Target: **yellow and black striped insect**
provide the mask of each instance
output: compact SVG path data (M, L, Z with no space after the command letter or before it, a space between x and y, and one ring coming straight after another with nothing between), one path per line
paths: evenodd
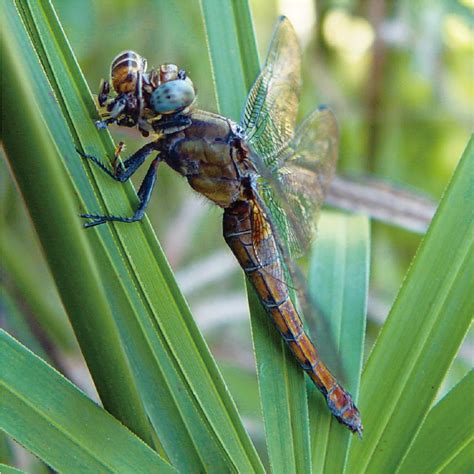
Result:
M102 80L99 88L98 103L101 108L101 116L103 120L96 122L97 128L103 128L112 123L124 126L133 127L137 125L142 134L146 136L153 131L153 123L160 121L163 115L175 113L184 110L194 102L196 96L193 84L184 71L173 64L163 64L157 68L146 72L147 60L134 51L129 50L119 53L112 61L110 71L110 81ZM111 91L110 82L116 95L110 96Z

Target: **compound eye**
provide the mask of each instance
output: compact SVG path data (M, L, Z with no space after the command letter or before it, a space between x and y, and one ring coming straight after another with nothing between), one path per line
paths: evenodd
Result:
M173 81L169 81L161 85L152 93L150 101L155 112L162 114L167 114L179 111L191 105L195 99L195 91L191 81L189 79L183 80L178 79Z

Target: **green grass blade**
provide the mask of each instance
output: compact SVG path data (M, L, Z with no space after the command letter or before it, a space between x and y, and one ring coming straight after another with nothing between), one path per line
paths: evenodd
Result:
M0 461L6 464L10 464L14 462L13 449L10 441L10 437L7 437L6 432L0 432Z
M261 465L208 349L194 322L148 221L132 226L123 225L107 226L87 232L80 228L76 213L86 210L99 210L103 205L108 211L131 213L138 199L131 185L120 186L96 170L91 173L89 165L79 159L74 149L74 136L76 144L99 156L112 156L113 144L108 133L96 131L93 121L97 116L89 91L50 4L46 2L22 3L21 13L36 46L45 71L58 99L59 107L54 101L42 74L32 58L28 72L36 96L42 105L44 123L54 138L64 160L58 159L66 168L69 186L74 189L78 200L76 210L71 213L81 234L89 239L125 350L148 416L159 437L164 450L174 464L186 472L203 471L209 466L223 470L235 469L245 471L261 470ZM109 347L101 346L102 351L110 351Z
M467 375L436 405L432 408L422 426L400 467L398 472L408 474L414 472L424 472L428 473L439 472L454 461L456 457L461 456L465 448L471 444L474 432L474 416L465 415L472 403L472 397L474 393L474 370ZM450 472L462 472L458 470Z
M311 467L310 458L308 412L304 374L286 347L259 301L250 285L247 285L253 337L269 458L274 472L310 472ZM259 70L258 56L248 2L205 0L200 0L204 16L210 56L215 82L217 99L221 113L236 120L240 118L246 95Z
M318 237L315 243L309 269L309 286L312 299L317 302L317 307L326 318L315 327L315 340L323 359L333 370L340 369L341 382L357 401L363 356L369 273L369 223L366 217L324 212L318 226ZM309 398L310 403L313 472L343 472L349 444L361 442L347 430L343 428L329 412L323 399L317 390L312 385ZM336 347L330 349L338 350L335 354L327 351L322 343L328 340L332 341Z
M259 388L263 414L269 459L274 472L310 472L309 418L306 389L304 374L294 357L290 354L287 347L276 330L274 325L260 304L252 287L247 283L251 316L252 334L256 359Z
M131 473L144 472L177 472L142 441L122 425L108 413L90 400L78 389L56 371L2 330L0 330L0 349L2 370L0 376L0 427L24 446L56 470L72 473L77 472L127 472Z
M75 219L80 238L86 236L91 239L96 262L100 270L106 293L113 310L113 314L122 336L121 344L127 352L128 358L132 365L141 396L147 406L147 414L174 459L180 461L183 468L189 464L197 466L201 461L193 441L182 418L186 417L197 426L195 436L199 436L210 453L214 451L206 441L206 427L203 434L200 412L195 407L187 410L180 405L194 405L194 397L188 393L177 401L172 391L175 386L183 381L169 380L166 374L175 379L176 368L167 351L159 344L150 343L148 338L156 332L145 305L140 300L140 295L129 290L137 285L131 275L131 271L123 256L114 250L117 243L111 232L106 231L99 235L92 233L87 234L78 224L77 210L73 210L71 214ZM81 118L79 112L81 106L87 106L77 95L74 82L75 78L68 74L62 57L57 53L55 65L62 74L55 83L57 93L62 100L62 105L72 107L74 112L66 116L66 122L55 102L51 102L52 93L48 93L49 85L45 78L36 70L38 66L36 56L32 59L27 76L34 78L35 94L41 104L41 108L45 113L45 121L63 157L73 157L67 161L67 171L72 178L70 185L91 206L99 206L92 187L82 168L83 164L77 157L70 132L84 140L97 141L97 132L85 110ZM98 356L99 360L107 352L113 358L115 349L113 345L103 345ZM120 380L120 375L111 364L108 376L111 381L115 376ZM52 73L45 51L41 50L44 58L45 69ZM50 54L54 55L54 42L45 35L43 40L52 43ZM41 18L35 22L29 19L31 29L40 25ZM90 96L86 88L82 95L90 100ZM74 121L82 125L81 129L74 128ZM127 393L119 391L120 395L126 399ZM147 431L142 431L140 436L147 436ZM29 47L26 41L22 49ZM101 317L100 312L93 317ZM149 425L146 421L146 429L149 430ZM88 108L94 109L91 103ZM85 343L93 344L93 340ZM43 27L49 32L48 26ZM69 131L66 125L71 125ZM82 290L77 286L76 291Z
M465 473L467 474L472 472L472 467L474 464L474 441L471 437L471 441L466 445L463 448L456 457L455 457L446 465L440 470L440 474Z
M22 474L22 473L26 474L25 471L9 466L0 463L0 472L3 474Z
M227 0L223 2L216 0L200 0L201 8L203 13L206 36L209 52L217 103L220 113L238 122L248 92L260 70L260 64L250 8L247 1Z
M10 1L3 7L1 40L4 53L3 90L8 90L8 94L4 94L2 111L3 125L2 137L10 165L43 245L53 274L79 339L82 343L82 349L96 382L96 386L104 401L104 405L115 415L121 418L138 433L146 437L147 420L141 412L141 403L135 390L130 371L109 306L102 293L100 279L84 236L80 234L70 189L65 186L63 171L59 165L61 158L54 144L45 129L43 120L30 84L31 76L26 75L28 68L24 61L24 52L19 43L15 28L20 27L16 10ZM97 350L102 346L113 348L115 353L109 352L98 357ZM102 314L101 318L85 319L84 314ZM110 367L114 367L114 371L118 376L116 380L109 378ZM91 343L84 343L87 338Z
M417 253L389 316L377 340L363 374L360 395L360 406L365 422L364 443L352 443L348 466L348 472L393 472L405 454L422 422L469 327L474 311L474 300L472 296L472 283L474 279L474 199L472 183L474 172L474 140L471 138L439 207L430 228Z

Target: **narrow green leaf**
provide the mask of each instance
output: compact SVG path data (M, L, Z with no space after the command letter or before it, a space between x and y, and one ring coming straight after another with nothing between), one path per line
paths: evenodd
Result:
M108 229L99 234L84 231L79 224L76 210L71 212L80 238L88 237L91 241L97 263L113 314L122 336L122 344L126 351L134 372L143 402L147 405L147 414L168 450L168 454L182 467L199 466L201 462L194 441L186 434L188 430L182 419L186 416L195 428L196 434L205 444L209 453L214 451L207 442L207 429L201 424L201 414L196 408L180 409L174 405L195 403L192 395L182 391L182 400L175 400L172 387L179 387L184 383L177 378L174 364L162 342L156 345L148 340L150 335L155 335L152 318L139 294L130 291L136 284L125 258L116 250L117 241ZM83 80L66 73L65 60L55 50L55 41L48 37L52 54L56 60L55 65L62 74L57 83L56 91L75 112L66 116L66 122L53 98L53 94L35 55L25 56L29 62L25 74L32 79L33 90L44 114L44 121L64 157L73 157L66 161L68 174L73 178L69 185L75 188L76 194L84 197L90 208L100 206L74 149L74 143L70 133L76 134L83 140L97 141L97 132L86 110L81 118L79 111L88 105L77 96L75 79L84 87ZM31 47L19 23L16 33L24 51ZM114 358L115 346L110 344L101 346L101 351L96 355L100 359L105 352ZM122 376L112 363L107 377L109 381ZM95 335L90 334L92 340L88 340L84 343L94 345ZM82 95L90 101L90 96L86 88ZM127 397L126 391L118 391L118 396ZM115 197L118 203L122 198L126 203L127 197ZM94 315L94 319L102 317L100 312ZM81 286L76 286L76 292L81 292ZM81 125L80 129L75 128L75 122ZM146 431L142 431L141 437L147 436ZM137 313L141 319L137 322ZM146 430L150 427L146 421ZM46 32L51 30L45 26ZM41 16L36 25L41 22ZM154 279L151 273L149 279Z
M14 459L12 447L10 440L10 437L7 436L5 432L0 431L0 462L7 464L13 463L13 459Z
M24 446L56 470L70 473L89 472L120 472L124 473L177 472L142 441L104 410L95 404L60 374L10 336L4 331L0 329L0 364L2 368L0 375L0 427Z
M231 0L232 7L235 20L237 27L236 31L240 54L243 78L243 83L245 87L244 94L247 94L260 70L260 64L253 21L249 3L238 0ZM241 113L241 110L236 109L235 112ZM228 85L226 90L229 90ZM242 103L239 107L242 108ZM241 118L238 115L237 119Z
M306 389L304 374L296 360L290 353L274 325L262 307L252 287L248 283L247 288L251 313L252 334L257 365L257 371L269 458L274 472L310 472L309 418Z
M440 474L450 474L454 473L459 474L470 474L472 471L472 467L474 464L474 441L471 437L471 441L463 447L456 457L455 457L446 465L440 470Z
M343 385L352 395L355 401L357 400L363 356L369 272L369 223L366 217L354 216L325 212L321 217L318 227L318 237L315 243L310 264L309 281L310 296L315 301L323 319L316 325L314 339L320 351L321 357L340 378ZM313 472L343 472L349 444L360 442L347 430L342 428L328 410L325 402L315 388L311 386L310 395L310 409L312 433L313 456Z
M0 473L5 474L19 474L23 473L26 474L25 471L9 466L0 463Z
M310 460L308 410L304 374L282 340L258 299L251 285L247 283L253 337L269 458L274 472L310 472L311 467ZM259 72L259 62L248 2L205 0L200 0L204 16L210 57L215 79L217 101L222 114L235 120L239 120L248 90Z
M262 467L209 351L174 280L172 273L148 221L133 225L112 225L88 231L79 228L78 210L73 213L82 236L86 235L91 245L124 347L148 416L167 455L178 468L187 472L203 471L211 466L218 470L260 471ZM100 157L112 156L114 146L107 131L97 131L93 122L97 115L91 96L50 3L42 2L22 2L22 17L29 30L60 107L54 101L42 74L33 60L29 63L29 73L36 96L42 105L43 120L65 159L61 161L67 171L68 183L75 191L78 199L77 207L84 211L97 211L104 207L106 212L131 214L137 200L132 184L120 185L82 161L74 150L74 136L77 145ZM107 352L112 348L102 345L101 350ZM111 365L111 378L117 376Z
M472 283L474 279L474 196L472 182L474 171L474 140L471 138L427 234L416 255L393 307L370 356L362 378L360 397L360 407L364 417L365 430L363 443L352 443L347 472L394 472L406 452L425 417L449 367L470 325L474 311L474 300L472 296Z
M474 433L474 417L466 413L472 405L472 399L474 392L474 371L472 371L457 385L435 406L431 409L400 467L397 472L409 474L414 472L427 473L440 472L445 467L455 462L455 458L461 455L466 447L471 443ZM462 472L458 470L450 472ZM472 460L474 455L470 454Z
M235 6L232 0L221 1L217 0L200 0L204 23L213 79L215 87L216 101L220 112L238 122L248 88L242 65L242 58L239 41L240 33L240 26L237 22L234 14ZM239 6L242 10L249 10L248 1L242 1ZM255 49L255 42L251 40L250 44L252 48L248 52L251 57ZM257 69L254 73L256 77Z

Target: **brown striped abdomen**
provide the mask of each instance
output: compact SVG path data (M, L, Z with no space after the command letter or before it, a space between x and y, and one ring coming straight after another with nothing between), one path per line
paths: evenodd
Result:
M137 53L129 50L121 52L113 59L110 72L112 85L114 89L117 93L124 93L135 92L139 78L139 75L144 73L146 69L147 61Z
M340 385L322 361L314 345L306 333L297 311L290 297L288 288L285 283L277 246L264 212L255 201L240 201L224 211L224 237L258 294L261 302L287 344L301 366L308 374L325 397L331 411L338 420L354 432L361 434L362 428L359 413L350 396ZM257 224L259 230L257 243L255 228Z

